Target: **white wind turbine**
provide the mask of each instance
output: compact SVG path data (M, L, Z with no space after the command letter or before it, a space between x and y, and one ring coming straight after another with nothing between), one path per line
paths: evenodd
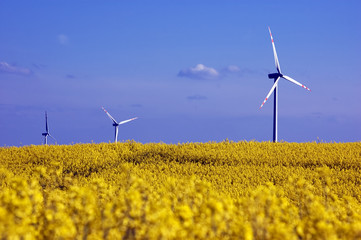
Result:
M262 108L265 103L268 99L274 90L274 107L273 126L273 142L277 142L278 138L278 103L277 105L278 97L278 90L277 92L278 85L278 81L282 78L287 80L308 90L311 91L310 89L288 76L282 74L281 72L280 65L278 59L274 42L271 32L270 28L268 28L269 30L270 35L272 43L273 50L276 68L278 73L274 73L268 74L269 79L274 79L274 83L272 87L267 96L261 105L260 108Z
M47 145L47 137L50 136L56 143L56 139L50 134L48 124L47 116L47 112L45 110L45 114L46 128L46 132L41 134L44 136L44 144Z
M119 123L110 115L104 107L101 108L104 110L104 111L113 122L113 126L115 127L115 135L114 142L117 142L118 134L118 129L119 125L132 121L138 118L138 117L133 118L119 122Z

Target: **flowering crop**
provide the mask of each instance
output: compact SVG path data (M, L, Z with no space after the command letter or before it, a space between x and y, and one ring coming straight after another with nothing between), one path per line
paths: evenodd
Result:
M173 145L158 143L143 144L130 141L122 143L82 144L63 146L36 146L0 148L0 237L6 239L357 239L361 238L361 193L360 184L361 154L361 143L290 143L250 142L190 143Z

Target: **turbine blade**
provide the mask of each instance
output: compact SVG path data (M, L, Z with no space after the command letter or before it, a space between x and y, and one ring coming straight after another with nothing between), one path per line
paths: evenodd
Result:
M49 136L56 142L58 141L51 135L49 133L48 136Z
M139 117L134 117L136 118L130 118L132 119L125 120L119 123L119 125L122 124L132 121L138 118Z
M279 76L269 92L267 96L261 105L259 109L261 109L265 103L268 99L269 97L277 86L278 82L280 78Z
M283 75L282 77L287 80L291 82L304 88L310 91L311 91L309 88L293 79L291 77Z
M116 124L118 124L116 120L110 115L104 107L101 108L104 110L104 111L112 121Z
M279 74L280 73L281 73L280 65L278 59L276 50L272 34L270 28L271 27L267 27L269 28L269 31L272 43L273 50L275 62L276 68Z
M48 133L49 132L48 127L47 113L45 110L45 114L46 126L46 132Z

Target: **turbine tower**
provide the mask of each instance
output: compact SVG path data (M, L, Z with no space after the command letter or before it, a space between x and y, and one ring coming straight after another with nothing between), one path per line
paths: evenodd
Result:
M274 100L273 131L273 142L277 142L278 140L278 83L280 79L281 78L285 79L308 90L312 91L304 85L300 83L288 76L282 74L280 67L280 65L278 59L274 42L270 28L268 27L271 39L273 50L275 62L276 70L277 68L277 73L272 73L267 75L269 79L274 79L274 83L271 89L263 102L260 107L260 110L273 92L274 92Z
M119 125L132 121L138 118L138 117L133 118L119 122L119 123L110 115L104 107L101 108L104 110L104 111L113 122L113 126L115 127L115 133L114 142L117 142L118 134L118 129Z
M45 116L46 128L46 132L41 134L43 135L41 136L44 136L44 144L46 145L48 144L47 137L50 136L56 143L56 139L50 134L48 124L47 116L47 112L45 110Z

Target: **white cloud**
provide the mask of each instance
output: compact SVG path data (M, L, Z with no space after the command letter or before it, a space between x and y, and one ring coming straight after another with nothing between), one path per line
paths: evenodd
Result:
M230 65L226 67L225 70L226 71L232 73L240 72L240 68L238 66L232 65Z
M182 77L186 77L196 79L215 79L219 77L219 75L218 71L213 68L207 67L205 65L201 64L197 64L195 67L191 67L180 71L178 74L178 76Z
M13 66L5 62L0 62L0 73L8 73L24 75L28 75L32 74L32 71L30 69L17 67L18 66Z
M258 71L260 70L255 70L248 68L241 68L235 65L230 65L220 70L220 74L225 77L229 77L234 76L240 77L246 75L262 74L263 76L263 72Z
M58 40L60 44L65 45L67 45L69 43L69 39L67 35L61 34L60 33L57 37Z

